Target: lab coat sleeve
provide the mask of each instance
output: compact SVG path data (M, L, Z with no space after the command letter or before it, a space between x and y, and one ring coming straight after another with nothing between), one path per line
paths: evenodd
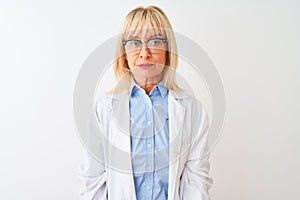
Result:
M213 181L211 177L209 177L209 172L210 166L208 150L208 136L209 122L207 114L205 111L203 106L201 104L201 108L200 112L201 116L199 120L199 127L196 135L194 141L191 146L187 161L186 161L184 169L182 173L180 184L180 200L210 200L209 190L212 185ZM205 156L203 155L208 154Z
M82 154L82 161L80 164L79 170L80 188L80 200L107 200L107 185L106 187L107 176L104 163L99 161L99 154L98 157L98 161L88 150L89 148L84 147ZM100 122L96 112L93 113L88 123L87 134L96 134L101 128L101 122ZM101 151L100 155L103 159L103 151ZM85 142L85 146L90 144L87 142ZM93 139L95 137L86 136ZM100 151L104 147L99 147ZM88 139L85 141L90 141ZM102 142L99 143L102 144Z
M79 171L80 181L80 200L103 200L107 199L107 195L106 180L107 180L104 166L96 160L85 150L83 150L83 160L80 167L80 173Z

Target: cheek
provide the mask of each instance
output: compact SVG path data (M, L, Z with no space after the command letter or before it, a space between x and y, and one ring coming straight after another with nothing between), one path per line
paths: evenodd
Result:
M166 54L165 54L161 56L157 59L157 63L165 65L166 63Z
M135 59L131 56L127 56L126 58L129 68L132 69L134 67Z

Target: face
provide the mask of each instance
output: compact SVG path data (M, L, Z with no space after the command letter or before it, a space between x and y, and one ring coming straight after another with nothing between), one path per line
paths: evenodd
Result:
M162 34L158 34L153 31L148 30L144 28L141 32L136 35L129 37L126 41L125 49L127 62L132 74L133 74L135 80L140 82L144 82L149 81L158 82L162 79L163 73L164 68L166 63L166 53L167 43L166 39ZM144 41L141 45L137 40Z

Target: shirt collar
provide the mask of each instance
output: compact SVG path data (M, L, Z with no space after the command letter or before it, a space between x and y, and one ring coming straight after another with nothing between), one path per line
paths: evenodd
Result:
M131 84L129 90L129 97L133 96L131 95L134 94L138 89L142 89L134 80L132 76L131 77ZM164 81L163 80L159 82L155 87L158 87L158 91L159 91L162 97L163 97L167 94L168 90L165 85ZM152 92L151 90L150 95Z

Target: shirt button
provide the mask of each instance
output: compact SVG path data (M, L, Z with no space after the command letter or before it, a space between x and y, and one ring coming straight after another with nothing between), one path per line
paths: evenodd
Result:
M151 167L149 166L146 168L149 170L151 170Z
M148 191L151 187L150 186L146 186L146 188Z
M148 122L149 126L151 123L150 119Z
M152 146L151 142L150 144L149 142L147 145L148 148L151 148Z

